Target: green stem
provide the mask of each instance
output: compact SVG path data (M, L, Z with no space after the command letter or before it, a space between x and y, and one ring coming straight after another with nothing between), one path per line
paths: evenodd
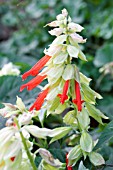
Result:
M23 144L27 155L31 164L33 170L37 170L37 167L36 167L33 159L27 145L26 140L24 137L22 132L20 131L20 134L22 141ZM17 119L15 121L18 128L20 130L20 127L18 122Z

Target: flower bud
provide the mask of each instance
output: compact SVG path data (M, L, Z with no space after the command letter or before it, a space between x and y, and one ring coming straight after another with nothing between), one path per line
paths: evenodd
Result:
M67 17L68 13L66 9L64 8L62 11L63 16Z

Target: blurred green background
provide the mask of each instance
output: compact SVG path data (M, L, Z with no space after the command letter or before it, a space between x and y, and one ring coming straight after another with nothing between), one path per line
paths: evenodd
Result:
M77 64L79 65L80 71L84 73L88 77L92 78L91 87L102 95L103 99L97 102L97 107L102 111L109 117L113 125L113 58L113 0L0 0L0 70L7 63L11 62L19 67L22 74L29 69L44 55L43 51L52 41L55 37L50 36L48 32L49 28L44 28L43 26L55 19L56 15L60 13L63 8L67 9L74 22L81 24L85 28L81 34L84 38L87 38L87 43L82 45L81 47L83 51L87 56L88 62L80 61L79 60ZM21 96L27 107L28 104L33 103L40 89L38 88L31 91L24 90L21 94L18 90L23 83L20 76L5 76L0 76L0 102L9 102L14 104L16 100L16 95ZM112 157L113 159L113 147L102 146L102 153L108 162L113 164ZM94 127L98 126L94 122ZM112 139L111 146L113 145L113 141ZM111 135L109 131L109 139ZM108 135L109 128L107 132ZM106 170L109 170L108 166L107 169ZM95 130L93 133L95 134Z

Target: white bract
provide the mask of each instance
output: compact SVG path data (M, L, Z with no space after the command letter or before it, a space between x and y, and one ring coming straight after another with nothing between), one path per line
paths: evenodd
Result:
M76 33L72 33L74 34L70 34L70 35L73 40L74 41L78 43L85 43L86 41L86 39L83 39L83 37Z
M58 36L63 33L63 28L55 28L52 30L48 32L52 35Z
M0 109L0 115L4 117L7 117L7 115L9 112L16 111L17 108L15 108L17 107L9 103L2 103L6 106L4 108Z
M81 32L84 28L78 24L72 22L68 24L68 29L73 32Z

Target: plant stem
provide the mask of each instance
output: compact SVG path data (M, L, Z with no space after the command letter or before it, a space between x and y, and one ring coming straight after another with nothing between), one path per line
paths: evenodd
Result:
M27 155L31 164L33 170L37 170L37 168L32 157L27 145L26 140L23 135L24 134L20 131L20 134L22 141L23 144ZM15 121L18 128L20 130L20 127L18 122L17 119Z

